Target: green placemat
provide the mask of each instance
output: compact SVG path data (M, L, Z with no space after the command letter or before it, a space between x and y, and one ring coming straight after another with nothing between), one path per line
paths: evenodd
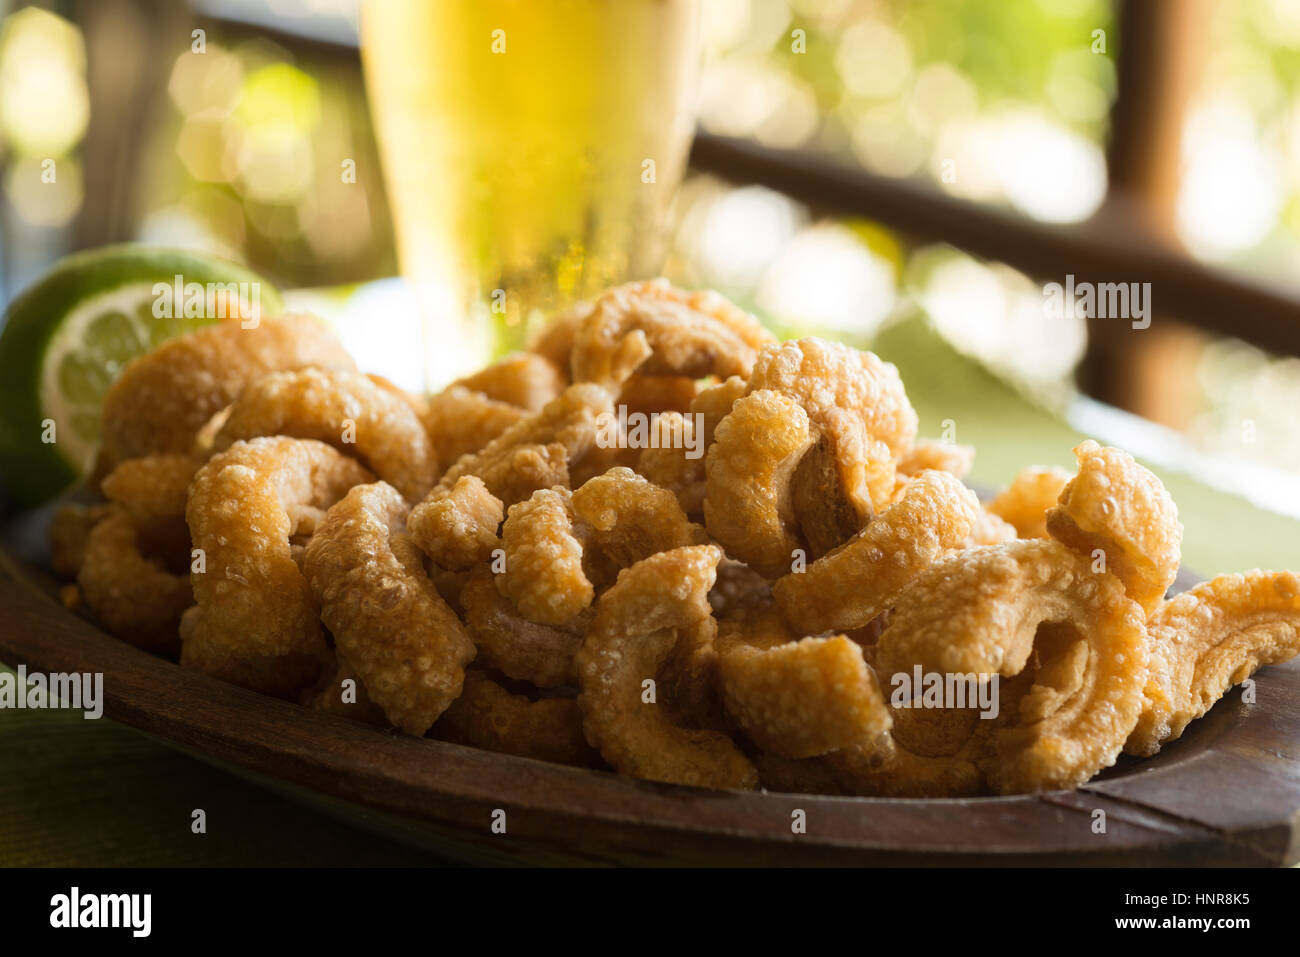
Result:
M369 835L212 768L107 720L87 721L68 711L0 711L0 865L341 865L438 863L428 856ZM1071 449L1083 436L944 343L922 320L911 320L882 332L873 348L899 366L921 420L922 435L938 436L945 418L957 423L958 440L979 447L972 481L990 487L1001 486L1025 463L1074 465ZM1241 499L1205 487L1189 477L1156 469L1175 497L1186 529L1184 552L1187 565L1204 574L1255 567L1300 567L1300 522L1257 509ZM191 812L197 807L207 811L208 832L203 836L190 833Z
M78 711L0 711L0 866L213 866L428 865L440 863L427 855L364 832L183 755L124 726L105 720L85 720ZM206 834L192 834L191 821L195 808L206 812Z

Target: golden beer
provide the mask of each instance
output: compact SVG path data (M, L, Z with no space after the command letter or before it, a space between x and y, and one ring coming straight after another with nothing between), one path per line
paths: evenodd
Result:
M424 311L430 386L522 343L530 322L615 283L656 274L662 266L668 208L684 167L693 127L692 98L697 67L699 0L365 0L361 26L364 68L383 159L403 273L414 286Z

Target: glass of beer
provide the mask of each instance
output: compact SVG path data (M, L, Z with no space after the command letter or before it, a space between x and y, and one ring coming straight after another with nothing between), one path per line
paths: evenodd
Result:
M364 0L361 23L364 71L384 165L402 270L422 305L428 387L436 386L524 343L531 326L567 305L622 281L656 275L663 265L670 202L682 176L693 129L693 99L698 63L699 0Z

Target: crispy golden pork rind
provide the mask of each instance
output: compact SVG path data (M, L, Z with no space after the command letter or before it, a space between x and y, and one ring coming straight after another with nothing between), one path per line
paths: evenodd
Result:
M89 533L77 577L78 587L84 602L104 629L132 645L157 654L174 655L179 648L178 628L182 615L194 602L188 575L168 568L161 559L147 555L142 549L141 533L124 506L114 505Z
M442 740L496 752L581 767L599 767L600 757L584 738L581 712L573 698L542 698L534 700L527 695L512 693L479 669L466 672L464 690L435 726L433 735Z
M612 400L607 390L590 383L581 383L569 387L540 411L510 427L477 452L461 457L443 474L439 488L451 488L462 475L473 474L479 476L489 491L508 507L529 497L536 489L568 484L568 468L588 453L595 443L599 420L602 414L612 415Z
M335 666L333 670L323 669L323 678L317 686L304 692L299 702L309 708L345 717L380 728L388 728L390 723L383 710L370 699L358 674L336 648L334 654Z
M773 579L791 570L794 549L798 548L806 559L818 559L848 539L894 499L897 457L913 446L918 422L894 367L872 354L811 337L765 348L759 355L747 383L748 395L736 401L715 432L706 464L706 526L731 554Z
M330 508L306 547L303 570L320 609L320 618L334 638L336 646L361 679L370 698L381 707L392 724L413 735L423 735L461 692L465 666L475 657L475 646L452 610L444 602L424 569L422 555L404 531L408 505L393 487L381 482L357 486Z
M870 353L815 337L772 345L759 355L748 381L748 391L772 390L796 400L804 409L815 432L830 442L837 488L826 490L842 496L864 521L891 499L897 458L914 446L918 422L895 366Z
M788 573L773 585L774 596L788 623L809 634L864 627L886 609L923 570L941 560L969 536L981 511L976 495L948 472L924 471L911 481L900 500L870 522L858 535L801 571Z
M1189 723L1205 714L1231 687L1242 682L1260 667L1285 662L1300 653L1300 575L1290 571L1272 572L1256 570L1240 574L1225 574L1198 585L1159 605L1148 618L1151 664L1142 712L1124 750L1143 757L1156 753L1164 743L1179 738Z
M355 369L355 365L332 332L318 320L307 316L290 315L261 321L255 328L243 328L238 320L225 321L176 338L129 362L104 399L101 448L95 474L100 478L123 460L153 453L190 453L197 433L212 416L230 404L249 383L272 371L316 367Z
M699 380L688 376L663 375L659 376L632 375L622 386L617 403L625 408L629 415L639 413L648 416L663 412L673 412L684 413L688 411L699 390Z
M528 500L512 506L503 527L504 569L497 577L497 587L523 617L540 624L564 625L589 607L598 589L610 585L619 570L655 552L705 541L704 530L690 522L668 490L655 486L629 469L618 466L585 482L575 493L561 487L537 490Z
M1091 562L1055 541L1034 539L963 551L921 573L898 600L876 650L876 671L886 685L894 674L910 674L917 665L927 674L1014 678L1028 666L1041 624L1070 626L1069 640L1058 640L1051 659L1041 662L1033 685L1019 702L1019 723L995 732L983 767L991 785L1004 794L1075 787L1113 763L1141 712L1148 657L1142 609L1127 598L1120 580L1106 572L1093 572Z
M496 578L498 591L513 603L519 614L533 622L546 625L563 625L589 607L596 592L583 567L585 531L576 529L572 493L567 488L538 489L528 500L513 505L503 527L502 544L505 551L505 570Z
M691 402L688 414L667 412L658 417L656 424L661 436L658 447L642 449L635 464L636 470L650 481L673 492L685 512L694 520L702 520L706 493L706 452L713 442L717 426L730 411L736 400L744 395L747 386L742 378L734 376L717 384L700 390ZM663 436L675 436L679 441L664 441Z
M766 389L743 397L719 424L707 455L707 474L704 510L707 530L727 551L728 555L747 564L770 579L789 572L797 550L802 547L794 517L790 491L791 479L800 460L814 442L807 415L797 401Z
M344 496L353 486L370 482L374 476L354 460L315 440L266 437L236 443L210 460L197 473L190 490L186 515L194 546L201 551L201 570L193 569L190 576L196 603L181 621L182 664L269 694L294 697L318 678L322 652L327 650L318 604L295 559L291 537L319 520L322 512Z
M69 503L59 507L52 517L48 535L50 546L52 569L63 578L75 578L81 567L84 557L86 543L93 528L111 513L112 509L109 503Z
M806 758L849 747L869 744L890 727L889 712L875 678L863 659L862 649L844 635L799 638L790 632L772 609L763 609L720 624L717 646L722 692L727 713L754 743L768 753L785 758Z
M830 753L820 760L829 768L842 793L860 796L925 798L961 797L979 794L986 788L984 777L968 754L928 757L912 754L887 735L871 746L849 748Z
M268 374L250 383L232 404L228 416L214 438L213 453L222 451L237 441L260 436L279 435L319 440L359 460L410 501L419 501L430 490L438 473L438 463L427 433L411 405L400 396L381 387L366 376L348 370L304 369Z
M904 476L914 476L925 470L935 470L947 472L958 478L963 478L969 473L974 460L975 450L973 446L932 439L917 439L914 445L900 456L897 465L897 471Z
M981 546L1001 544L1020 537L1015 526L989 511L983 509L976 517L970 533L964 541L962 547L971 548Z
M1109 569L1124 583L1129 595L1149 613L1158 605L1176 576L1180 562L1182 531L1176 506L1158 478L1135 461L1129 453L1088 440L1075 448L1080 470L1061 493L1058 506L1047 513L1046 528L1051 536L1084 554L1103 549Z
M524 352L507 356L473 374L457 380L454 385L479 393L493 400L534 412L540 411L546 404L560 394L568 383L555 364L540 355Z
M1031 466L1020 470L1009 485L1000 492L988 505L988 511L1015 527L1019 538L1048 538L1046 526L1047 511L1055 507L1061 493L1073 477L1071 472L1056 466Z
M563 375L571 380L571 357L578 330L592 313L594 303L587 301L579 301L554 316L530 336L527 347L528 351L542 356L552 363Z
M572 494L572 512L582 528L585 564L589 575L599 588L611 584L620 570L656 553L705 542L708 536L703 528L691 522L672 493L651 483L628 468L616 467L587 481Z
M587 739L617 771L646 779L707 787L752 788L757 785L757 770L725 733L688 727L677 718L658 685L662 670L680 651L679 646L711 645L717 628L707 601L721 553L715 546L690 546L656 554L621 572L617 581L597 602L596 613L577 658L581 691L579 699Z
M479 650L480 664L494 668L511 679L527 682L539 688L551 688L577 685L577 675L574 658L581 645L590 614L587 608L557 625L542 624L523 617L499 591L494 575L482 565L469 575L459 595L466 625Z
M491 494L477 475L463 475L451 487L439 486L413 511L407 521L409 533L418 546L443 570L464 570L489 560L493 551L501 545L498 530L506 514L501 501Z
M189 486L202 461L188 455L174 454L159 454L145 456L125 461L104 478L100 488L106 498L123 506L138 526L145 527L157 522L184 517Z
M693 379L711 375L721 378L748 374L759 349L776 341L754 318L714 292L689 292L673 287L664 278L616 287L602 295L576 330L571 355L571 369L574 381L600 382L612 387L624 383L632 374L684 376Z
M458 385L452 385L428 399L423 421L439 463L447 469L465 455L477 452L502 433L528 418L530 413L525 409L500 401Z

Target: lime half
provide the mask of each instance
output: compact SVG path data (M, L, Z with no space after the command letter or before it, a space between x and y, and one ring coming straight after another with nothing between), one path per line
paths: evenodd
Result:
M8 498L19 507L33 506L54 496L89 472L99 440L101 411L104 394L126 364L166 340L226 318L276 315L282 308L279 294L269 282L238 264L202 254L166 248L126 245L106 247L64 259L11 303L0 331L0 471Z

